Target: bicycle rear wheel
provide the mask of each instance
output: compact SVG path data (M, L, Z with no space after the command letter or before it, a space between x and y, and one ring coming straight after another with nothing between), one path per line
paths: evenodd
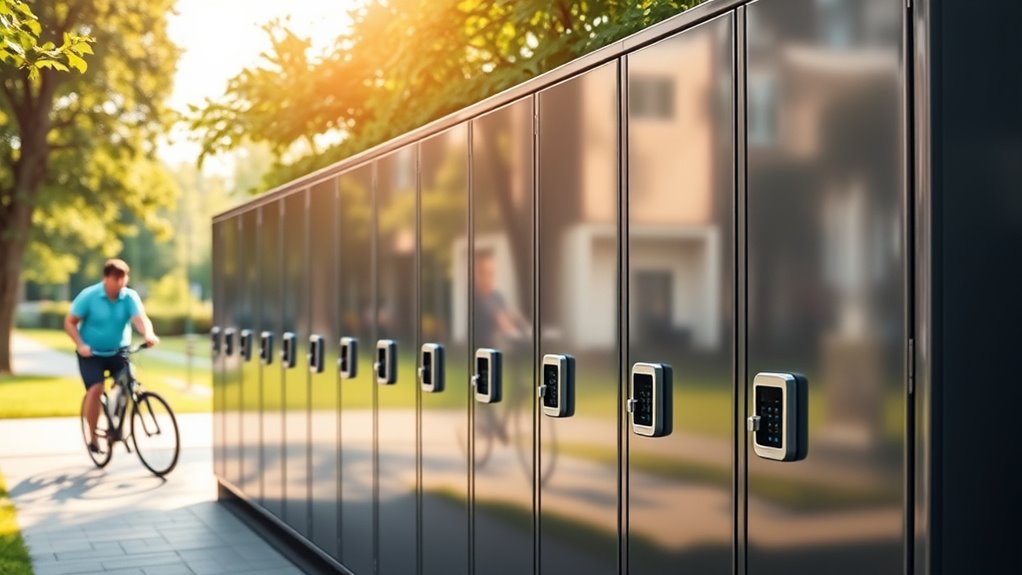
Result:
M112 445L108 440L108 434L111 426L107 412L105 392L100 398L101 404L99 408L95 437L91 435L90 427L85 416L85 397L83 397L80 415L81 427L86 451L96 466L102 468L108 464L112 456ZM93 440L100 447L100 452L93 452L89 447Z
M176 419L168 403L158 394L151 392L143 392L138 398L133 410L131 421L131 435L136 452L144 466L157 476L162 476L173 470L178 460L180 449L180 439Z

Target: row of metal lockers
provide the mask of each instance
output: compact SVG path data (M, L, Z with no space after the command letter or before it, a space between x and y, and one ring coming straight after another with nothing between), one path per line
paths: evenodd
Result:
M906 555L905 242L898 2L810 2L766 0L732 11L315 182L252 203L214 220L216 472L223 484L355 574L683 573L828 574L899 573Z

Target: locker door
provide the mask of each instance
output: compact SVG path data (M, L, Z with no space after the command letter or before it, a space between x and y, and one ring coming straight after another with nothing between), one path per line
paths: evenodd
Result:
M726 574L732 573L734 376L734 124L733 17L727 14L627 57L628 225L628 361L625 398L639 397L643 374L635 373L636 389L630 385L635 363L662 364L671 368L657 401L670 402L664 411L664 437L639 435L626 418L628 565L630 575L681 573Z
M284 520L284 470L285 464L283 446L284 436L281 346L283 298L282 240L281 227L283 202L280 200L261 206L262 219L260 252L260 277L261 339L266 331L269 335L269 354L260 361L262 396L261 478L263 487L262 506L280 519Z
M340 396L341 408L341 496L340 527L342 564L355 573L374 573L375 521L373 510L373 412L375 385L372 368L374 343L373 334L374 287L372 270L373 246L373 188L372 165L367 165L343 174L340 179L340 200L337 206L340 256L340 285L337 293L340 309L340 336L357 340L357 352L352 365L356 368L353 378L342 379ZM340 339L329 343L339 347Z
M282 267L284 274L283 295L283 331L294 336L292 345L281 341L282 352L287 345L293 357L284 367L283 377L284 417L285 500L284 509L286 523L305 537L309 538L309 475L308 471L309 433L309 374L305 358L308 347L309 330L308 311L308 281L307 204L308 190L301 190L284 198L283 239L284 246Z
M472 349L485 348L499 349L503 355L503 399L496 403L473 402L473 537L475 573L493 575L514 575L533 572L534 556L533 501L534 388L534 268L533 97L529 97L473 121L472 136L472 175L473 249L471 281L457 281L455 298L472 298Z
M618 535L618 485L619 343L618 164L618 65L612 62L539 94L539 316L540 359L545 355L574 356L575 414L565 418L540 414L538 459L540 568L543 574L566 573L617 574Z
M772 396L755 394L756 375L766 372L804 375L809 387L797 405L807 405L807 457L800 461L779 461L758 457L755 443L766 444L788 434L746 434L748 539L747 558L749 575L899 573L903 566L906 421L904 199L900 69L901 2L839 0L811 3L788 0L764 0L747 8L748 286L748 364L744 379L747 414L770 412L780 422L791 406L771 407Z
M258 408L260 396L259 382L260 370L257 347L259 318L259 264L258 260L259 210L251 209L243 214L239 247L240 276L239 297L243 312L239 324L239 347L242 377L238 408L239 462L237 484L250 498L257 500L261 495L261 487L259 479L259 459L260 425ZM241 330L247 330L244 342Z
M420 155L421 171L420 203L421 215L419 266L420 320L419 344L415 348L422 366L422 344L435 344L443 348L428 349L430 373L419 378L421 401L421 525L422 573L438 575L468 573L468 475L469 351L466 331L468 302L464 289L468 276L468 125L461 125L422 142ZM461 329L454 330L455 322L460 322Z
M224 231L225 281L225 336L224 351L223 432L224 478L237 487L240 474L239 431L239 418L238 413L241 389L241 363L239 345L240 322L243 314L240 298L241 282L240 240L241 216L234 216L225 223Z
M225 456L223 448L224 400L223 402L224 385L223 372L225 360L223 352L223 331L225 327L226 306L225 289L223 240L224 224L221 220L212 224L212 259L213 281L213 320L214 332L210 335L214 340L210 344L213 348L212 355L213 363L213 443L215 476L225 480Z
M323 550L340 561L338 534L339 461L338 394L337 344L339 337L337 327L337 249L339 230L336 220L337 180L329 180L313 187L310 195L309 230L310 323L311 334L306 344L310 347L311 401L310 439L311 443L310 462L311 475L312 541Z
M416 527L417 520L416 435L417 431L416 324L416 146L409 146L377 161L378 184L376 190L377 225L376 339L368 344L376 352L378 341L389 340L394 346L390 357L375 354L375 363L389 363L382 379L379 370L374 379L377 397L377 440L376 463L378 530L378 574L383 575L402 575L416 571L417 558ZM391 383L380 383L388 377Z

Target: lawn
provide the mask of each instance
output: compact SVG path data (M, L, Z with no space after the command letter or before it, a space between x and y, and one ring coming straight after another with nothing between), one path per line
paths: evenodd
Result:
M81 380L76 377L60 377L15 375L11 376L0 376L0 418L79 416L82 395L84 391ZM207 412L211 410L211 370L207 368L193 368L191 382L189 386L187 366L153 357L146 357L144 352L134 356L138 375L145 388L159 393L168 401L176 412ZM61 330L17 330L18 335L29 337L57 351L66 353L73 362L73 351L70 341Z
M17 524L14 505L10 502L2 474L0 474L0 573L7 575L32 575L33 571L31 565L30 557Z

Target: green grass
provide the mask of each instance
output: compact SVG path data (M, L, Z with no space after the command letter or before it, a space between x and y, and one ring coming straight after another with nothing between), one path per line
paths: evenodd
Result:
M29 554L17 524L15 509L9 498L2 474L0 474L0 573L7 575L32 575L33 571Z
M79 377L25 376L15 375L11 376L0 376L0 418L58 417L79 415L84 388ZM187 392L181 385L187 381L188 373L187 367L152 357L146 358L144 352L132 359L136 363L138 377L146 389L159 393L168 401L176 413L211 411L211 374L208 368L192 368L192 384L199 392ZM74 361L72 344L66 334L58 330L17 330L18 334L35 340L59 352L66 353L70 361Z

